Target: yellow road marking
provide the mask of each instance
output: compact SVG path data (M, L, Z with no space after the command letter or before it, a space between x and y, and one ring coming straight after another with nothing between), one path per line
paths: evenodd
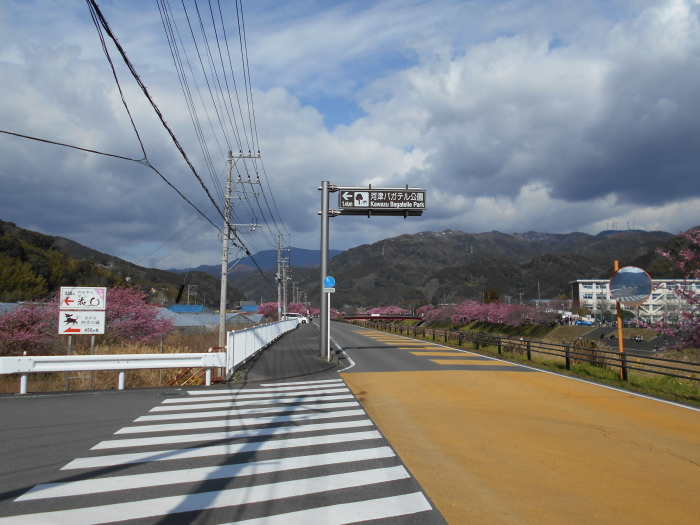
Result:
M435 351L429 352L415 352L410 352L410 353L417 356L426 356L449 357L464 357L464 353L446 352Z
M434 359L429 360L440 365L474 365L495 366L493 365L502 366L516 367L518 366L506 362L500 361L487 360L487 361L467 359L452 359L448 360Z

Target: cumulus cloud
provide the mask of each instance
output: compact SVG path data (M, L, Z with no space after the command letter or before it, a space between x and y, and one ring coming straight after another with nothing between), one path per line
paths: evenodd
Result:
M407 232L451 228L472 231L599 231L612 221L647 229L680 230L700 223L696 211L700 196L698 139L700 28L697 3L688 0L596 2L482 2L389 0L370 4L359 2L309 2L297 7L260 1L246 11L257 126L267 177L274 193L259 207L252 196L234 203L238 220L268 222L277 206L295 246L318 246L320 196L317 187L323 179L342 185L420 186L428 190L428 210L422 218L333 218L332 247L344 248ZM135 262L175 235L175 239L143 262L165 267L217 262L217 232L200 220L176 237L198 215L151 171L141 165L0 136L0 218L49 233L62 235ZM5 129L140 159L140 150L86 11L80 1L34 13L27 5L5 6L0 41L0 119ZM217 193L199 148L170 58L157 11L140 3L104 7L110 22L211 191ZM117 67L151 162L215 221L216 213L122 65ZM364 114L352 122L329 129L313 100L331 96L358 104ZM245 235L252 251L271 247L272 231ZM226 146L210 142L215 175L220 184Z

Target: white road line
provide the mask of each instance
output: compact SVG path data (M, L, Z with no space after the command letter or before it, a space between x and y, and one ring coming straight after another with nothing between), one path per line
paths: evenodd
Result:
M376 448L312 455L236 464L124 476L118 476L61 483L54 483L38 485L13 501L23 501L91 494L184 483L192 483L210 480L254 475L313 467L387 458L396 456L389 446Z
M122 454L81 458L77 458L66 465L60 470L68 470L112 466L159 461L186 459L271 450L300 447L334 444L377 439L383 439L379 431L366 431L341 434L290 438L263 442L239 443L193 448Z
M258 398L275 398L302 397L311 395L316 396L330 394L340 394L350 392L347 387L335 387L322 390L317 389L313 390L306 389L297 391L287 392L269 392L265 390L249 391L241 391L242 393L226 393L219 391L217 396L210 393L206 397L192 396L176 398L168 398L168 403L185 402L197 402L206 399L245 399L243 400Z
M25 525L41 524L64 525L87 525L145 518L170 514L195 511L268 501L355 487L359 487L405 479L410 476L403 466L377 469L275 483L271 484L160 498L90 507L0 518L0 525L11 523L21 523Z
M370 426L374 425L370 419L344 422L314 424L236 431L163 436L144 438L135 438L103 441L92 447L92 450L161 445L230 439L239 439L307 432ZM332 436L327 436L328 441L332 443Z
M148 412L168 412L190 410L200 410L214 408L224 408L228 407L232 410L238 410L239 414L265 413L268 412L283 412L294 408L294 406L282 406L267 408L260 408L238 409L235 407L241 406L234 403L226 402L218 402L216 403L205 403L189 405L174 405L158 406L153 408ZM305 400L303 405L297 405L296 408L312 406L316 409L325 408L327 407L332 409L343 406L354 406L358 404L356 401L320 403L314 402L310 404L306 402Z
M322 390L340 387L343 385L334 383L330 384L318 385L302 385L283 387L285 386L261 388L260 389L254 388L248 388L236 390L225 390L217 389L213 390L191 391L186 391L190 395L217 395L228 392L230 393L241 392L247 393L252 392L283 392L301 390Z
M350 402L318 403L311 404L249 409L233 409L213 411L173 413L141 416L133 422L140 422L185 419L194 419L227 416L244 416L262 414L271 414L276 413L281 415L305 411L314 411L343 408L354 407L360 404L355 401ZM192 409L192 406L184 407L167 407L172 410L183 409Z
M331 380L305 381L299 382L293 382L271 383L261 384L262 387L280 387L298 385L313 385L335 383L342 383L342 379L333 379Z
M231 405L237 406L260 405L283 403L294 403L314 401L347 399L353 397L350 393L345 395L311 396L304 396L293 398L265 399L266 400L244 400L240 402L236 402L235 398L228 396L215 396L207 398L207 401L229 400ZM182 398L178 399L165 399L162 404L179 404L198 403L202 401L200 398Z
M415 493L364 501L315 508L283 514L229 523L223 525L292 525L296 524L311 525L342 525L386 518L389 518L433 510L423 493L417 492Z
M354 410L344 410L332 412L283 415L243 419L235 418L210 421L203 421L184 423L161 424L130 427L125 427L114 433L116 434L126 434L205 429L206 428L250 426L297 421L308 421L322 419L327 419L365 415L364 410L360 409Z

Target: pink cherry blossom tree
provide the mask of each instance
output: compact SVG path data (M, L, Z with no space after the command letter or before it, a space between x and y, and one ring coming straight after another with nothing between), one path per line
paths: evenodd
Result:
M278 302L267 302L258 306L257 313L263 314L266 316L276 316L278 309Z
M58 333L57 335L58 308L57 301L50 305L33 302L24 304L0 316L0 356L14 356L21 355L25 352L29 355L49 355L57 351Z

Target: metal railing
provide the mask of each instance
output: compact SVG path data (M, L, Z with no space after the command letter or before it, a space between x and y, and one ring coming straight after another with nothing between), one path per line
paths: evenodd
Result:
M44 356L22 356L0 357L0 374L19 374L19 394L27 394L27 377L30 373L100 371L119 371L118 390L124 389L126 371L140 369L197 368L205 369L206 373L205 385L211 385L212 371L215 367L227 369L227 377L231 376L235 370L260 351L268 346L282 335L297 327L299 321L295 319L228 332L227 347L225 352L191 353L151 354L84 355Z
M211 370L215 367L222 367L226 365L226 353L221 352L205 353L147 354L87 355L45 356L28 356L0 357L0 374L20 374L20 384L19 393L24 395L27 391L27 378L30 373L96 371L110 370L119 371L118 390L124 390L125 374L126 370L145 369L188 368L206 368L206 384L211 385Z
M623 353L569 344L557 344L521 338L511 338L499 335L490 335L464 331L405 325L378 321L347 321L348 323L374 328L382 329L415 337L432 338L433 341L452 342L458 346L470 344L477 350L484 347L496 347L499 354L503 355L508 353L526 356L528 360L532 360L532 354L542 354L563 359L566 370L570 370L573 364L589 363L606 368L619 368L624 371L623 377L627 377L627 370L691 380L700 381L700 363L664 358L627 351Z
M226 376L229 380L236 369L240 367L261 350L265 348L284 334L296 328L300 322L296 319L292 319L263 325L256 326L251 328L228 332L227 341L227 372Z

